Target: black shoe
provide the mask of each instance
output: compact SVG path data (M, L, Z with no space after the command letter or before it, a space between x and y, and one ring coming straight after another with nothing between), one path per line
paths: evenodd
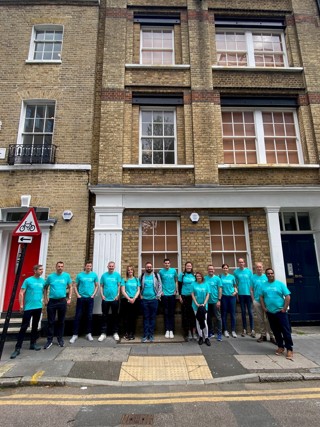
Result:
M125 334L124 339L128 341L129 339L130 341L130 335L129 334Z
M207 338L205 339L205 343L207 346L211 346L211 342L210 342L209 338Z
M260 343L266 341L267 341L267 337L263 335L262 334L258 340L257 338L257 342Z
M20 349L15 349L15 351L11 354L10 359L15 359L19 354L20 356Z
M39 351L41 350L41 346L38 345L34 343L35 344L30 344L30 345L29 349L32 350Z
M198 344L201 345L203 344L203 339L201 336L198 341Z
M43 348L45 349L49 349L53 344L52 341L47 341L47 342L44 346Z
M63 339L58 339L58 346L60 347L64 347L64 343Z
M129 336L129 340L135 340L135 335L134 334L130 334Z

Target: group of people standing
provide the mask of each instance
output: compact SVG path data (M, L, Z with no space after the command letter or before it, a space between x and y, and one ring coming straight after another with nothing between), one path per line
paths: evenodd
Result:
M73 291L77 299L71 344L78 339L81 318L85 312L86 338L92 342L92 316L95 295L100 292L102 303L102 318L101 333L97 341L101 342L106 339L108 325L115 341L119 341L119 314L121 311L124 321L124 340L135 340L137 317L141 306L143 318L143 333L142 342L153 342L159 301L162 302L164 313L164 336L168 339L174 338L175 324L175 306L178 298L181 304L182 325L186 341L197 340L199 344L211 345L210 339L214 336L213 317L217 323L217 341L222 341L222 334L228 338L227 318L230 314L231 336L237 339L236 326L236 301L240 303L242 323L242 336L250 335L255 338L253 314L253 306L261 325L261 334L257 341L261 342L266 341L269 333L270 341L278 345L277 354L282 354L287 348L287 358L293 358L291 331L287 311L290 300L290 293L286 285L275 280L273 270L268 268L264 274L262 263L256 263L256 274L246 267L243 257L238 259L238 268L231 275L228 264L222 264L222 274L217 276L213 265L208 265L206 276L199 272L194 273L192 263L186 261L184 271L178 275L176 269L171 267L170 259L166 258L163 262L163 268L155 273L151 262L146 262L144 271L139 278L135 276L134 266L129 265L126 269L126 277L122 279L119 273L115 271L115 263L111 260L107 266L108 270L99 278L92 270L92 263L87 261L83 271L77 275L74 284L69 274L64 271L64 263L60 261L56 264L56 272L52 273L45 280L40 276L44 273L42 265L35 265L34 275L24 281L19 294L20 309L23 313L22 324L14 351L10 358L15 358L20 352L25 333L32 317L30 349L38 351L42 348L36 344L38 325L42 310L42 298L47 308L48 332L44 349L49 349L53 343L55 320L57 316L56 334L59 347L64 347L64 327L67 305L71 303ZM250 332L247 328L246 310L248 312Z

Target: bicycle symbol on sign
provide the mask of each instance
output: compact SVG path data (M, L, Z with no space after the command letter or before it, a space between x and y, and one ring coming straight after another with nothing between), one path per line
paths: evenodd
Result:
M35 226L32 221L28 222L26 221L20 226L19 230L20 232L24 232L26 230L31 232L35 230Z

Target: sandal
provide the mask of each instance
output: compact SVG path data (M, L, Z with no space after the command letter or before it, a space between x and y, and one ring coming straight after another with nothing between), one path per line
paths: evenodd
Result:
M279 356L283 354L284 352L284 348L278 348L275 353L278 357Z
M289 350L287 350L286 360L287 359L292 361L293 359L293 351Z

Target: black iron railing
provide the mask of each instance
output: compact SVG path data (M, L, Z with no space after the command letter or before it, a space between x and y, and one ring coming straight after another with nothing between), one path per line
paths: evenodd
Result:
M23 164L54 164L55 162L56 151L57 147L54 145L49 145L15 144L9 145L8 160L8 165Z

